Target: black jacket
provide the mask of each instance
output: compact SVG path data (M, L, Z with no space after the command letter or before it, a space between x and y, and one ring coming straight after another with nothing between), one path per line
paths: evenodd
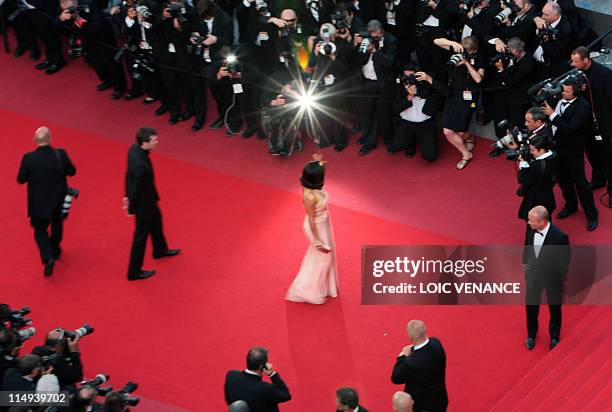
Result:
M75 384L83 380L83 366L81 362L80 352L72 352L68 355L57 358L54 364L54 373L58 379L60 387L63 391L67 387L74 387ZM32 353L41 357L52 355L56 353L53 350L46 346L38 346L33 349Z
M523 197L518 214L519 219L527 220L529 211L534 207L540 205L544 206L550 214L555 210L556 204L553 191L554 183L553 178L556 172L558 165L558 161L556 153L546 158L530 162L530 167L518 170L517 178L520 185L516 195Z
M551 73L561 73L568 68L567 61L571 51L572 29L570 24L566 17L562 16L560 21L556 28L559 32L555 39L549 39L548 41L540 43L542 47L545 65L549 67Z
M536 8L537 7L532 7L527 13L520 17L514 17L510 19L514 24L507 26L502 26L501 30L501 38L506 44L510 38L518 37L523 40L531 53L533 53L537 47L536 34L536 27L533 19L540 14Z
M434 78L431 85L427 82L419 82L417 85L417 95L426 100L422 112L428 116L435 117L442 105L446 97L451 93L447 86L435 79ZM412 107L412 102L407 99L407 92L404 86L401 84L396 87L396 92L392 107L394 115L399 116L400 113L409 108Z
M59 210L67 187L66 176L72 176L76 175L76 169L64 149L54 149L50 146L40 146L35 151L27 153L22 158L17 180L21 184L28 183L28 216L35 218L48 219Z
M500 73L496 73L496 86L508 88L502 92L506 94L509 104L514 105L523 105L529 103L529 97L527 90L534 84L535 64L535 60L528 51L521 59L517 60Z
M238 400L242 400L246 402L250 408L250 412L277 412L279 409L277 404L289 401L291 397L289 390L284 382L277 373L271 377L272 384L262 381L261 377L241 371L232 370L227 372L225 383L225 398L228 405Z
M128 157L128 164L126 173L125 190L125 195L129 201L129 213L133 214L138 213L149 213L155 210L156 202L160 199L155 186L153 168L149 156L149 152L140 148L138 144L134 144L129 150Z
M12 392L23 391L36 391L36 383L27 379L22 376L16 368L10 368L5 371L4 377L2 381L2 391L8 391Z
M525 240L525 246L523 254L523 263L525 266L525 276L528 280L533 277L537 277L543 285L557 285L561 282L566 280L569 265L571 258L571 250L569 246L569 237L555 225L550 224L550 227L538 256L535 256L534 246L534 236L541 236L528 227Z
M598 123L600 132L609 138L612 137L612 70L596 62L592 62L591 67L585 71L588 78L593 100L594 110Z
M414 400L414 411L420 411L437 412L446 411L448 400L445 382L446 357L445 352L439 340L434 337L429 337L429 343L423 347L415 351L408 357L402 355L398 357L392 373L391 379L394 384L405 384L404 391L410 394Z
M561 160L572 158L583 158L584 154L584 143L587 137L589 137L591 132L591 108L587 101L580 96L567 106L563 114L555 116L551 123L558 128L553 136L557 144L556 149Z
M388 32L384 33L383 47L376 51L373 55L372 59L375 73L380 84L385 84L390 81L395 67L398 41L396 37ZM361 67L369 61L370 54L366 53L364 54L360 54L360 65L359 69L361 72ZM355 52L357 54L357 48Z

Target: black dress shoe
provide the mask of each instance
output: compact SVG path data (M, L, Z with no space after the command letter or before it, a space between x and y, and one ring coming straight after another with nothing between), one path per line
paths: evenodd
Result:
M596 219L592 220L589 220L587 224L587 230L590 231L594 231L598 226L598 220Z
M168 108L166 106L162 105L154 112L155 116L160 116L164 114L168 111Z
M361 156L367 155L369 153L376 147L372 146L371 146L367 145L369 146L364 146L359 150L358 154Z
M44 60L44 61L34 66L38 70L44 70L51 66L51 62L48 60Z
M57 73L63 66L64 65L60 65L52 64L54 65L50 65L45 71L46 76L47 75L51 75Z
M361 145L365 144L365 139L363 138L359 138L361 139L358 139L356 143Z
M525 341L525 345L528 350L532 350L533 349L535 345L535 341L534 338L528 337Z
M44 276L47 277L51 276L53 274L54 264L55 266L55 261L54 259L50 259L45 263L44 270Z
M22 56L25 53L26 49L26 48L17 47L14 51L13 54L13 56L17 58Z
M137 98L141 97L144 94L142 93L133 93L129 92L124 96L124 100L129 101L134 99Z
M552 339L550 343L550 350L554 349L560 342L558 339Z
M504 151L502 148L495 147L494 149L489 152L489 156L493 157L497 157L501 155Z
M214 121L214 122L210 124L208 128L212 130L218 129L224 125L224 123L223 119L219 118Z
M39 59L40 59L40 53L38 51L34 51L30 53L30 60L35 61Z
M156 273L153 269L148 271L140 271L139 273L133 274L129 274L128 276L128 280L131 281L135 280L146 279L152 276Z
M178 123L180 119L178 118L180 117L170 117L169 122L170 125L174 125Z
M563 208L557 215L557 218L560 219L564 219L571 215L572 214L576 213L578 211L575 209L571 210L567 208Z
M183 121L185 121L193 117L194 113L190 111L186 111L181 114L180 119Z
M204 122L202 121L198 121L196 120L192 126L191 130L194 132L201 130L203 128Z
M179 249L168 249L168 250L161 254L154 254L153 257L155 259L160 259L166 257L171 257L180 254L181 250Z
M263 140L267 137L265 132L261 129L257 132L257 139L259 140Z
M242 134L242 137L246 139L251 137L259 129L256 125L255 127L251 127L246 129Z
M104 91L114 86L112 82L102 82L96 86L96 89L99 91Z
M117 100L121 98L121 97L124 93L124 91L116 90L111 94L111 99L113 100Z
M156 101L157 99L149 97L143 99L142 104L145 105L149 105Z

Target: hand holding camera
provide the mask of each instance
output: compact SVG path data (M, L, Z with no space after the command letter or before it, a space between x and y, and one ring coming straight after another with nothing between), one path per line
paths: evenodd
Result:
M264 375L269 377L272 375L276 373L276 372L274 369L272 364L267 362L263 368L263 373Z

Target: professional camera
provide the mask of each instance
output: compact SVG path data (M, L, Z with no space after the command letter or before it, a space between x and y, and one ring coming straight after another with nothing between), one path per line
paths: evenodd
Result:
M337 30L340 34L344 34L350 27L350 25L348 19L348 12L341 12L333 14L332 13L331 18L332 22L337 29Z
M467 57L468 57L466 53L456 53L452 55L447 63L448 66L458 66L461 61L467 59Z
M537 35L540 42L543 41L544 37L546 36L551 40L556 40L558 35L559 35L559 30L556 28L551 27L550 25L546 25L544 29L538 31Z
M255 1L256 5L256 10L260 13L264 13L268 11L268 5L266 1L264 0L257 0Z
M172 18L176 18L180 24L184 24L188 20L185 16L187 12L185 6L182 4L176 3L172 3L168 5L168 11Z
M417 74L404 75L406 74L400 74L396 80L397 85L398 84L402 84L405 86L416 85L419 81L416 75Z
M10 323L10 327L13 329L19 329L31 325L33 319L25 317L27 315L31 312L30 308L26 306L18 310L9 310L8 315L6 320Z
M320 54L328 56L334 54L337 49L335 44L331 40L331 34L328 28L325 27L322 29L320 45L321 43Z
M507 131L507 134L491 145L491 147L496 148L500 154L508 144L515 142L520 148L513 150L506 150L506 152L508 159L514 159L520 155L524 161L528 161L530 157L529 146L529 131L525 129L519 129L518 127L514 127L510 121L505 119L496 124L498 128Z
M88 324L84 324L83 326L79 328L74 331L67 330L65 329L57 328L58 330L62 330L65 337L66 338L71 340L75 340L77 337L81 338L85 336L89 335L94 332L94 328Z
M138 5L135 7L135 11L139 14L139 16L146 20L147 19L151 17L153 15L149 9L146 5Z
M489 63L490 65L494 65L496 63L501 60L504 66L506 67L508 66L510 62L514 57L510 52L504 51L505 52L495 54L492 58L489 59Z
M192 35L190 39L190 42L186 47L187 52L196 56L202 56L206 47L206 46L202 45L206 38L205 36L196 35Z
M510 16L513 12L513 8L505 8L496 15L493 17L494 21L497 25L501 25L505 19L510 17Z
M145 54L140 54L135 57L133 61L132 68L132 77L136 80L142 80L147 72L154 73L155 69L149 57Z
M230 54L226 57L225 62L225 66L227 70L230 74L237 74L237 73L242 71L242 68L240 63L235 55L231 54Z
M139 402L140 398L138 397L131 396L132 393L138 389L138 384L134 382L130 381L119 391L123 403L128 406L137 406Z
M93 379L80 382L82 386L86 385L95 388L99 396L105 396L109 393L113 391L113 386L105 387L100 386L108 382L111 376L100 373Z
M36 332L36 328L32 327L28 327L30 328L23 329L16 332L17 334L17 338L18 346L21 346L21 344L29 339L34 336Z
M67 187L66 191L62 205L62 217L65 219L68 215L72 206L73 199L78 198L79 194L80 194L80 190L75 188L69 187Z
M576 85L579 89L587 82L584 73L580 70L574 69L555 79L548 79L540 82L531 87L527 92L532 98L534 104L539 106L549 99L553 100L558 98L561 94L563 89L563 82L570 82Z
M75 15L79 13L83 13L88 14L90 13L90 9L88 5L84 5L80 4L78 5L72 5L70 6L66 9L70 14Z

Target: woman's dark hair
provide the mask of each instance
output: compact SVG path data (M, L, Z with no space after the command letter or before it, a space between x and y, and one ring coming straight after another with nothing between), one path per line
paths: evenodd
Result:
M302 175L300 179L302 186L311 189L323 189L324 183L325 169L322 162L316 161L311 161L304 167Z

